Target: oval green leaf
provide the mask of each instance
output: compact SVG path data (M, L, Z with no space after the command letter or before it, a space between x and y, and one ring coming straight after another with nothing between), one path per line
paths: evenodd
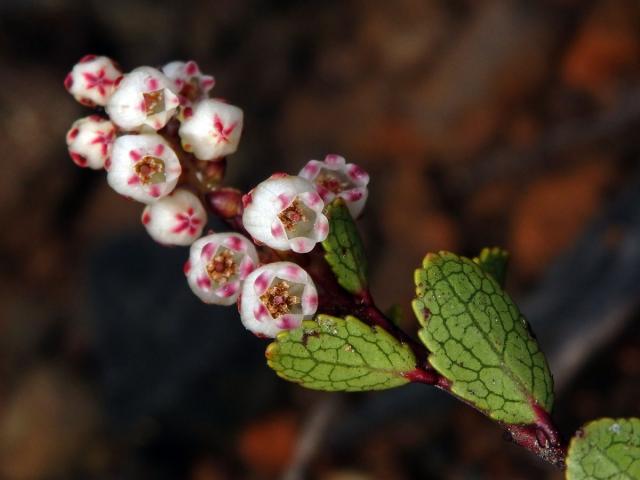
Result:
M422 267L415 272L416 298L413 302L413 309L422 327L418 335L430 352L429 361L434 368L451 382L451 391L494 419L505 423L518 424L531 424L536 422L536 408L540 407L549 412L553 403L553 383L546 359L531 334L529 326L510 297L501 288L495 278L470 259L446 252L426 255Z
M587 424L575 435L571 441L566 461L567 468L566 473L567 480L605 479L610 480L640 480L640 419L636 418L622 419L603 418Z
M367 263L363 245L355 223L342 199L338 198L324 208L330 224L329 236L322 243L325 252L325 258L334 273L338 282L344 289L353 294L362 293L367 287Z
M297 329L280 333L274 342L269 345L266 352L268 364L280 377L308 388L329 391L362 391L387 389L409 383L404 374L417 368L415 358L409 347L378 327L370 327L354 317L348 316L344 319L321 314L317 316L315 321L306 321Z

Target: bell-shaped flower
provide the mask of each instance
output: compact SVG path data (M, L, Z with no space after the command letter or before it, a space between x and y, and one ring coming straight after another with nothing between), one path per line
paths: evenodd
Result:
M350 163L346 163L344 157L333 154L325 156L324 161L310 160L298 175L313 183L325 203L329 203L337 197L341 197L345 202L353 218L357 218L364 208L368 195L369 175L357 165Z
M64 81L64 85L67 90L81 104L92 107L96 105L105 106L109 100L122 77L122 73L114 61L109 58L104 56L86 55L73 67L72 71L68 73Z
M116 129L112 122L97 115L92 115L76 120L72 125L66 136L69 153L75 164L81 167L87 167L93 169L101 169L109 165L111 150L115 137Z
M168 143L160 135L153 133L134 135L125 135L117 138L113 144L111 156L111 164L108 170L107 179L110 186L117 192L125 196L144 203L151 203L167 195L173 191L181 173L181 166L178 158Z
M284 174L277 174L262 182L243 198L244 207L243 218L243 225L256 241L278 250L292 250L299 253L305 253L311 251L317 242L323 241L327 237L329 230L329 224L326 217L322 212L325 204L311 183L303 178Z
M124 76L106 106L106 110L112 121L123 130L136 131L146 126L154 130L162 129L175 113L180 103L178 96L172 91L173 83L163 73L152 67L139 67Z
M318 303L317 291L313 281L307 272L296 264L289 262L277 262L264 265L258 268L247 277L243 285L239 305L241 320L245 328L259 336L274 337L281 331L297 328L303 320L311 317L317 311Z
M208 92L215 86L215 80L213 76L202 74L197 63L192 60L186 62L178 61L174 61L167 64L162 68L163 73L174 83L174 90L178 95L182 106L190 106L195 102L208 97Z
M183 149L194 154L199 160L217 160L236 152L240 139L243 126L243 111L237 107L216 99L206 99L196 103L191 107L185 108L182 113L182 121L179 132Z
M258 256L254 245L245 237L236 233L217 233L204 236L193 243L190 250L190 256L184 268L189 285L194 293L205 303L223 305L230 305L236 302L240 293L242 283L256 267L258 263Z
M142 222L150 236L159 243L167 245L175 245L184 246L191 245L201 234L206 222L206 212L198 197L188 190L184 189L176 189L172 193L145 207L141 217Z

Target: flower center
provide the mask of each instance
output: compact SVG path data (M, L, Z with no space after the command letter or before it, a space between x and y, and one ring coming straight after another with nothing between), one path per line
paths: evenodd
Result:
M260 300L267 309L272 317L276 319L286 314L298 314L302 313L301 298L305 285L291 282L275 277L267 291L260 296Z
M144 184L156 184L164 182L166 180L165 171L165 164L161 159L151 156L145 156L137 162L134 167L134 170L140 180Z
M229 249L221 248L217 254L213 256L206 266L207 273L212 282L222 285L226 284L236 273L237 270L234 255Z
M316 184L335 194L336 194L354 187L354 185L348 177L342 172L324 169L321 169L315 180Z
M200 91L199 82L197 78L193 77L184 83L184 84L180 92L180 94L187 98L188 100L193 101L197 100L200 95Z
M164 91L162 90L157 90L151 92L143 93L146 114L149 116L159 113L163 112L165 110Z
M282 224L286 232L288 238L294 238L308 235L313 229L314 223L316 219L316 213L309 208L296 197L289 205L278 214L278 218Z

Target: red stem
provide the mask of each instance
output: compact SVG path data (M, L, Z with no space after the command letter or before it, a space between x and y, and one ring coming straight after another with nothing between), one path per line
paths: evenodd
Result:
M534 404L533 408L536 413L536 423L529 425L518 425L502 424L503 428L507 431L511 440L534 454L544 460L559 468L565 468L565 460L567 452L566 445L561 438L548 413L544 411L540 406Z

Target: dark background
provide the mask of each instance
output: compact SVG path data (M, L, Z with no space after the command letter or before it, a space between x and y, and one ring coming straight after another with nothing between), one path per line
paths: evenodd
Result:
M246 189L275 170L295 173L309 159L337 152L371 172L370 199L361 227L371 258L373 293L381 306L402 305L408 330L415 329L408 307L412 294L412 272L427 251L446 249L473 256L483 245L502 245L512 253L508 287L530 319L555 374L557 393L555 417L567 437L587 420L602 416L633 416L640 412L640 336L638 332L640 281L640 10L637 0L497 0L197 1L125 1L1 0L0 13L0 479L226 479L313 478L333 480L396 479L560 479L563 475L505 441L499 428L474 411L427 387L414 386L373 394L325 395L284 383L269 371L263 359L264 343L243 330L234 308L205 307L188 289L181 268L188 250L156 246L139 225L140 205L124 200L108 188L103 173L77 169L67 156L64 135L75 118L88 114L62 88L65 73L86 53L106 54L126 69L192 58L218 80L213 93L245 109L245 129L239 151L229 159L228 184Z

